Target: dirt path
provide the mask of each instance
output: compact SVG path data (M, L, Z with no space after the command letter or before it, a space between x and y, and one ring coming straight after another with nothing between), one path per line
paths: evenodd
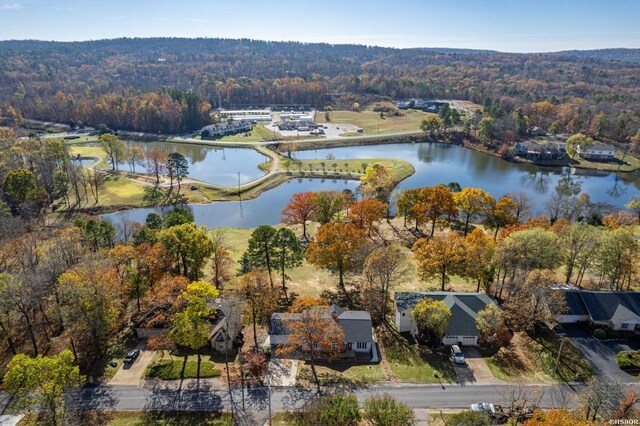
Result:
M380 361L380 365L384 372L386 376L386 381L396 383L400 380L395 375L391 369L387 360L384 346L378 340L377 344L380 350L381 359Z

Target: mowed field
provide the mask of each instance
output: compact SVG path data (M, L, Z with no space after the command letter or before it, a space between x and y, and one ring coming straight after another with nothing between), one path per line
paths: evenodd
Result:
M388 241L393 239L402 241L409 264L408 272L402 281L392 290L397 291L417 291L440 290L440 283L436 280L425 282L418 278L411 250L409 241L415 239L409 231L404 228L402 218L391 220L391 226L384 221L380 225L380 234L373 237L378 240L382 237ZM286 270L288 291L302 295L311 295L316 296L325 290L337 290L338 277L325 269L320 269L304 260L300 267ZM236 261L235 268L239 267L239 260L248 247L248 241L251 236L253 229L222 228L213 232L220 232L224 233L224 239L234 261ZM446 286L446 290L459 291L475 291L477 286L454 274ZM355 283L362 280L362 276L356 273L347 273L345 279L347 283ZM308 235L313 236L318 228L316 223L307 223L307 229ZM302 237L302 225L295 225L290 227L298 236ZM205 269L205 278L210 279L212 274L210 262ZM281 277L275 270L273 274L274 284L279 285Z
M421 122L430 114L419 111L412 110L402 111L403 116L390 116L385 113L383 118L380 117L380 113L375 111L365 110L360 112L339 110L329 112L330 121L327 121L324 112L320 112L316 113L316 122L321 123L344 124L351 124L361 128L365 131L356 135L371 135L387 133L393 133L413 131L419 131Z

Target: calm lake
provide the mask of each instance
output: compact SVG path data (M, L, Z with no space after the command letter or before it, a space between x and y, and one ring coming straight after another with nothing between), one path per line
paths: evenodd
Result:
M223 186L234 186L254 180L265 174L257 166L269 159L252 148L223 148L193 144L162 142L134 142L128 141L127 144L140 146L146 151L151 149L158 148L168 153L178 152L185 156L189 163L189 173L188 177L212 184ZM146 172L144 167L136 165L136 172ZM122 164L120 168L129 170L128 164Z
M533 201L535 211L542 212L546 201L559 184L571 183L590 195L593 201L611 203L620 208L635 194L640 192L640 178L638 173L610 173L564 168L548 168L508 162L486 154L453 145L434 143L402 144L336 148L297 152L296 157L302 159L327 159L327 169L342 159L362 159L365 164L368 158L395 158L409 161L415 168L417 172L399 185L399 189L405 189L451 182L457 182L462 186L479 187L489 192L496 198L510 192L525 192ZM353 190L358 186L356 181L295 180L267 192L255 200L239 202L223 202L206 205L192 206L197 223L211 227L253 227L263 224L277 224L280 220L280 212L294 192L349 188ZM148 213L159 209L143 208L104 216L118 222L125 214L127 220L142 222ZM197 146L159 143L159 145L170 145L165 149L193 148ZM243 151L251 151L256 155L265 158L253 150L237 149L240 153L235 161L244 162ZM235 170L232 164L226 170ZM255 165L264 160L260 159Z

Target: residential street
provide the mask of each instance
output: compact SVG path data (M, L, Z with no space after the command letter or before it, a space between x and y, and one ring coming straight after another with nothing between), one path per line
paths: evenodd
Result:
M206 386L199 387L195 385L181 390L142 389L136 386L116 385L82 389L74 398L72 404L85 409L110 410L171 410L182 411L221 410L242 412L242 395L239 389L234 390L232 405L230 393L222 391L216 391ZM361 401L370 395L388 393L413 408L467 408L471 403L482 402L504 403L509 390L513 390L515 386L503 385L480 385L468 384L461 386L455 384L431 385L398 384L377 386L353 391ZM272 389L271 408L272 412L287 410L301 407L307 401L316 395L315 390L292 387ZM245 390L244 405L248 424L267 420L269 411L268 388ZM556 405L561 393L569 393L582 385L532 385L525 388L531 393L540 392L542 397L541 402L542 407L552 407Z

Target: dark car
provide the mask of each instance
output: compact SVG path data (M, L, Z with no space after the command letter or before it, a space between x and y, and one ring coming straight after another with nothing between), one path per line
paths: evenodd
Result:
M124 359L124 364L131 364L136 360L140 353L140 349L135 349L128 352Z

